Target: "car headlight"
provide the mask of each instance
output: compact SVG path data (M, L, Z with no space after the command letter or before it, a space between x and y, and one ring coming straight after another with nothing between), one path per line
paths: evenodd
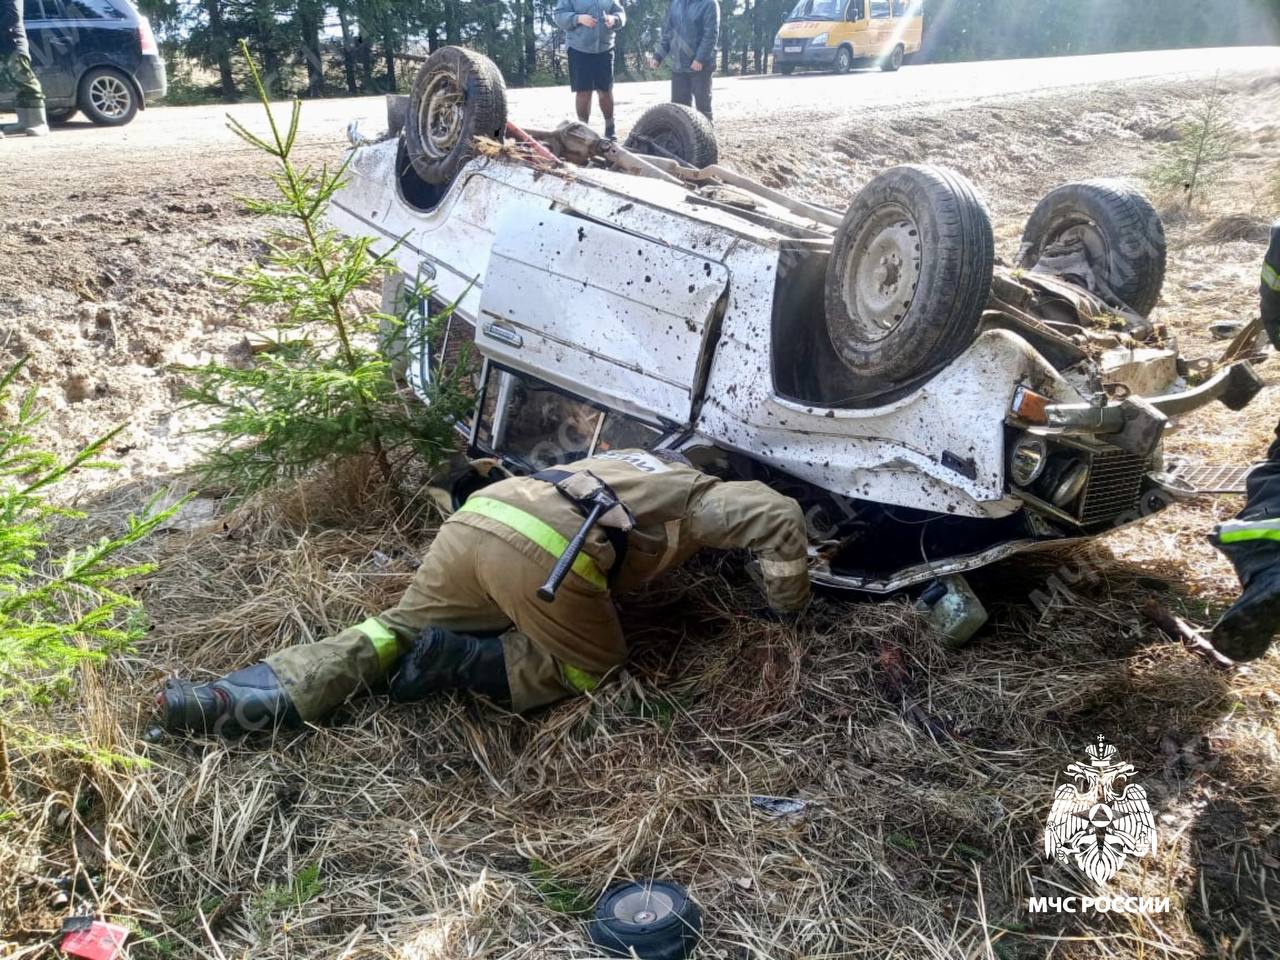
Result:
M1027 487L1033 483L1043 474L1048 458L1048 449L1046 441L1040 437L1027 435L1020 438L1012 447L1009 459L1009 470L1011 479L1016 486Z
M824 32L815 37L810 40L810 46L824 46L828 43L829 32Z

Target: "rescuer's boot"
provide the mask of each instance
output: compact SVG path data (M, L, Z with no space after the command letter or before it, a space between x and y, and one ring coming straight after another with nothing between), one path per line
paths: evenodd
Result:
M273 669L263 661L230 673L217 681L199 684L176 678L168 679L157 699L166 726L173 731L187 730L233 736L252 731L301 725L301 720L290 698L281 685Z
M615 123L614 119L611 117L606 119L605 124L605 131L604 135L607 140L616 142L617 139Z
M39 137L49 135L49 130L44 106L37 107L16 107L17 123L3 126L3 133L10 135L25 134L26 136Z
M391 698L398 702L410 702L423 699L432 693L461 689L473 691L501 703L510 703L510 695L502 643L499 637L479 637L455 633L432 626L423 631L415 640L410 650L399 658L393 669L390 684Z
M1241 662L1257 659L1266 652L1272 639L1280 629L1280 542L1266 539L1233 541L1221 539L1240 529L1240 521L1220 527L1216 544L1236 567L1243 589L1239 598L1223 615L1212 631L1210 639L1214 648L1234 661Z

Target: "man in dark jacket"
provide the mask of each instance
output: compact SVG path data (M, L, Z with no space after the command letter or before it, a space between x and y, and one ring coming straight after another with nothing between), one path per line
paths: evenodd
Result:
M711 86L720 16L717 0L672 0L663 28L659 47L649 58L652 68L669 61L672 74L671 102L689 106L694 104L708 119L712 119Z
M1234 520L1218 526L1214 534L1214 543L1234 565L1242 586L1242 595L1224 614L1212 631L1211 642L1219 652L1235 661L1253 660L1265 654L1274 635L1280 631L1280 429L1278 425L1277 439L1268 450L1267 461L1252 472L1247 482L1247 504ZM1263 265L1261 287L1261 315L1266 332L1274 345L1280 350L1280 222L1272 227L1270 246Z
M32 66L23 17L22 0L0 0L0 86L16 88L16 109L18 122L0 128L0 138L6 134L25 134L29 136L42 136L48 133L43 92Z

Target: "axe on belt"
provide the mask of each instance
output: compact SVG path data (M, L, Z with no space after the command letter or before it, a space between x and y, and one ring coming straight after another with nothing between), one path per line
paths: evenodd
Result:
M553 601L559 588L571 570L592 529L598 524L603 528L615 552L614 570L621 565L626 548L626 535L635 525L634 517L609 486L589 471L544 470L533 476L553 484L559 493L575 504L584 515L584 521L556 562L546 581L537 591L538 598L546 602Z

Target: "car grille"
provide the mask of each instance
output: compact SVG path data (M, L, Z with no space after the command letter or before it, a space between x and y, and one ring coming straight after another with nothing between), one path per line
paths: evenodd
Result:
M1114 523L1119 517L1138 508L1145 468L1143 459L1117 449L1095 450L1091 457L1090 478L1080 504L1079 519L1082 526L1090 527Z

